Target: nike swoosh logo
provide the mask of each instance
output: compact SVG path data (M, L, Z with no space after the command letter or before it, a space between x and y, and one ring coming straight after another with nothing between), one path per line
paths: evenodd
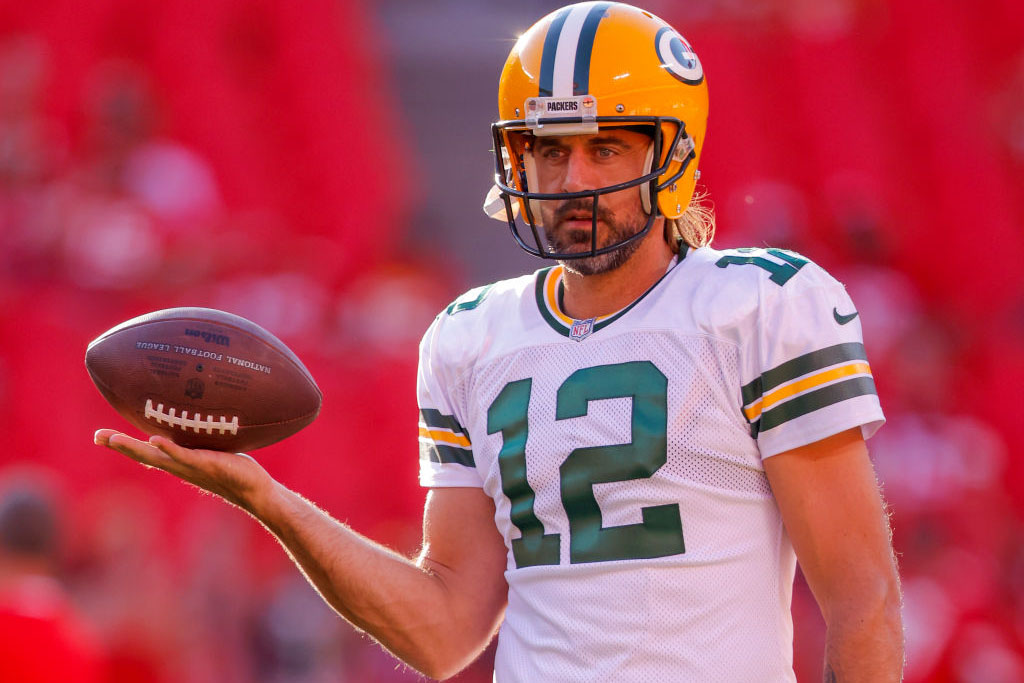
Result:
M851 314L840 314L837 308L833 308L833 314L834 318L839 325L844 325L850 322L858 316L859 312L855 311Z

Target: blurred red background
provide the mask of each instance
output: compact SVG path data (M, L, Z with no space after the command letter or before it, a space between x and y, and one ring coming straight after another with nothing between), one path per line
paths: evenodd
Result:
M418 338L437 311L468 287L538 267L478 210L492 173L488 133L501 64L517 33L561 3L382 2L209 0L205 3L41 0L33 4L0 2L0 423L8 439L0 459L0 482L39 481L57 502L64 529L59 576L108 681L386 681L416 679L328 613L266 532L235 510L90 444L97 426L124 426L91 385L83 367L84 346L107 327L149 310L184 305L219 307L251 318L281 336L306 362L325 393L324 413L307 431L257 454L274 475L356 528L404 552L416 551L423 494L416 482L414 371ZM702 172L718 217L718 247L771 244L801 250L846 283L862 314L868 349L889 423L869 445L891 505L906 597L909 681L1024 681L1024 466L1016 453L1016 389L1024 384L1024 5L1008 0L953 4L908 0L697 0L645 4L687 34L708 72L712 107ZM819 679L823 632L811 595L798 580L796 666L801 681ZM462 680L490 680L486 656Z

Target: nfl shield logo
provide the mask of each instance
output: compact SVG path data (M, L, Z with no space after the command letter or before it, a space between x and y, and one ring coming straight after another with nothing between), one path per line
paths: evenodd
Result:
M569 337L575 341L580 342L589 336L592 332L596 318L592 318L585 320L578 320L574 321L570 329Z
M190 378L186 384L185 395L190 398L195 399L200 399L204 396L205 388L204 384L199 378Z

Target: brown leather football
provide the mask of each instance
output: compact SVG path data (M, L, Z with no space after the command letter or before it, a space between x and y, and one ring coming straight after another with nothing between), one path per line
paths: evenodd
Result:
M174 308L149 313L127 321L105 332L88 345L85 362L90 376L105 399L127 420L147 434L161 434L186 447L238 452L263 447L290 436L312 422L319 413L323 396L308 370L291 350L271 333L244 318L218 310L203 308Z

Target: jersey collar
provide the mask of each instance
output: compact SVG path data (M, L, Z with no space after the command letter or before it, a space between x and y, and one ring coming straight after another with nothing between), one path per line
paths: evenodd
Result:
M550 267L539 270L536 275L535 293L537 305L542 317L549 326L561 335L581 341L574 330L578 331L583 326L587 330L584 337L599 331L619 319L650 293L685 257L688 247L683 244L678 256L672 260L664 275L633 302L616 312L586 320L575 319L564 313L564 268L560 265Z

